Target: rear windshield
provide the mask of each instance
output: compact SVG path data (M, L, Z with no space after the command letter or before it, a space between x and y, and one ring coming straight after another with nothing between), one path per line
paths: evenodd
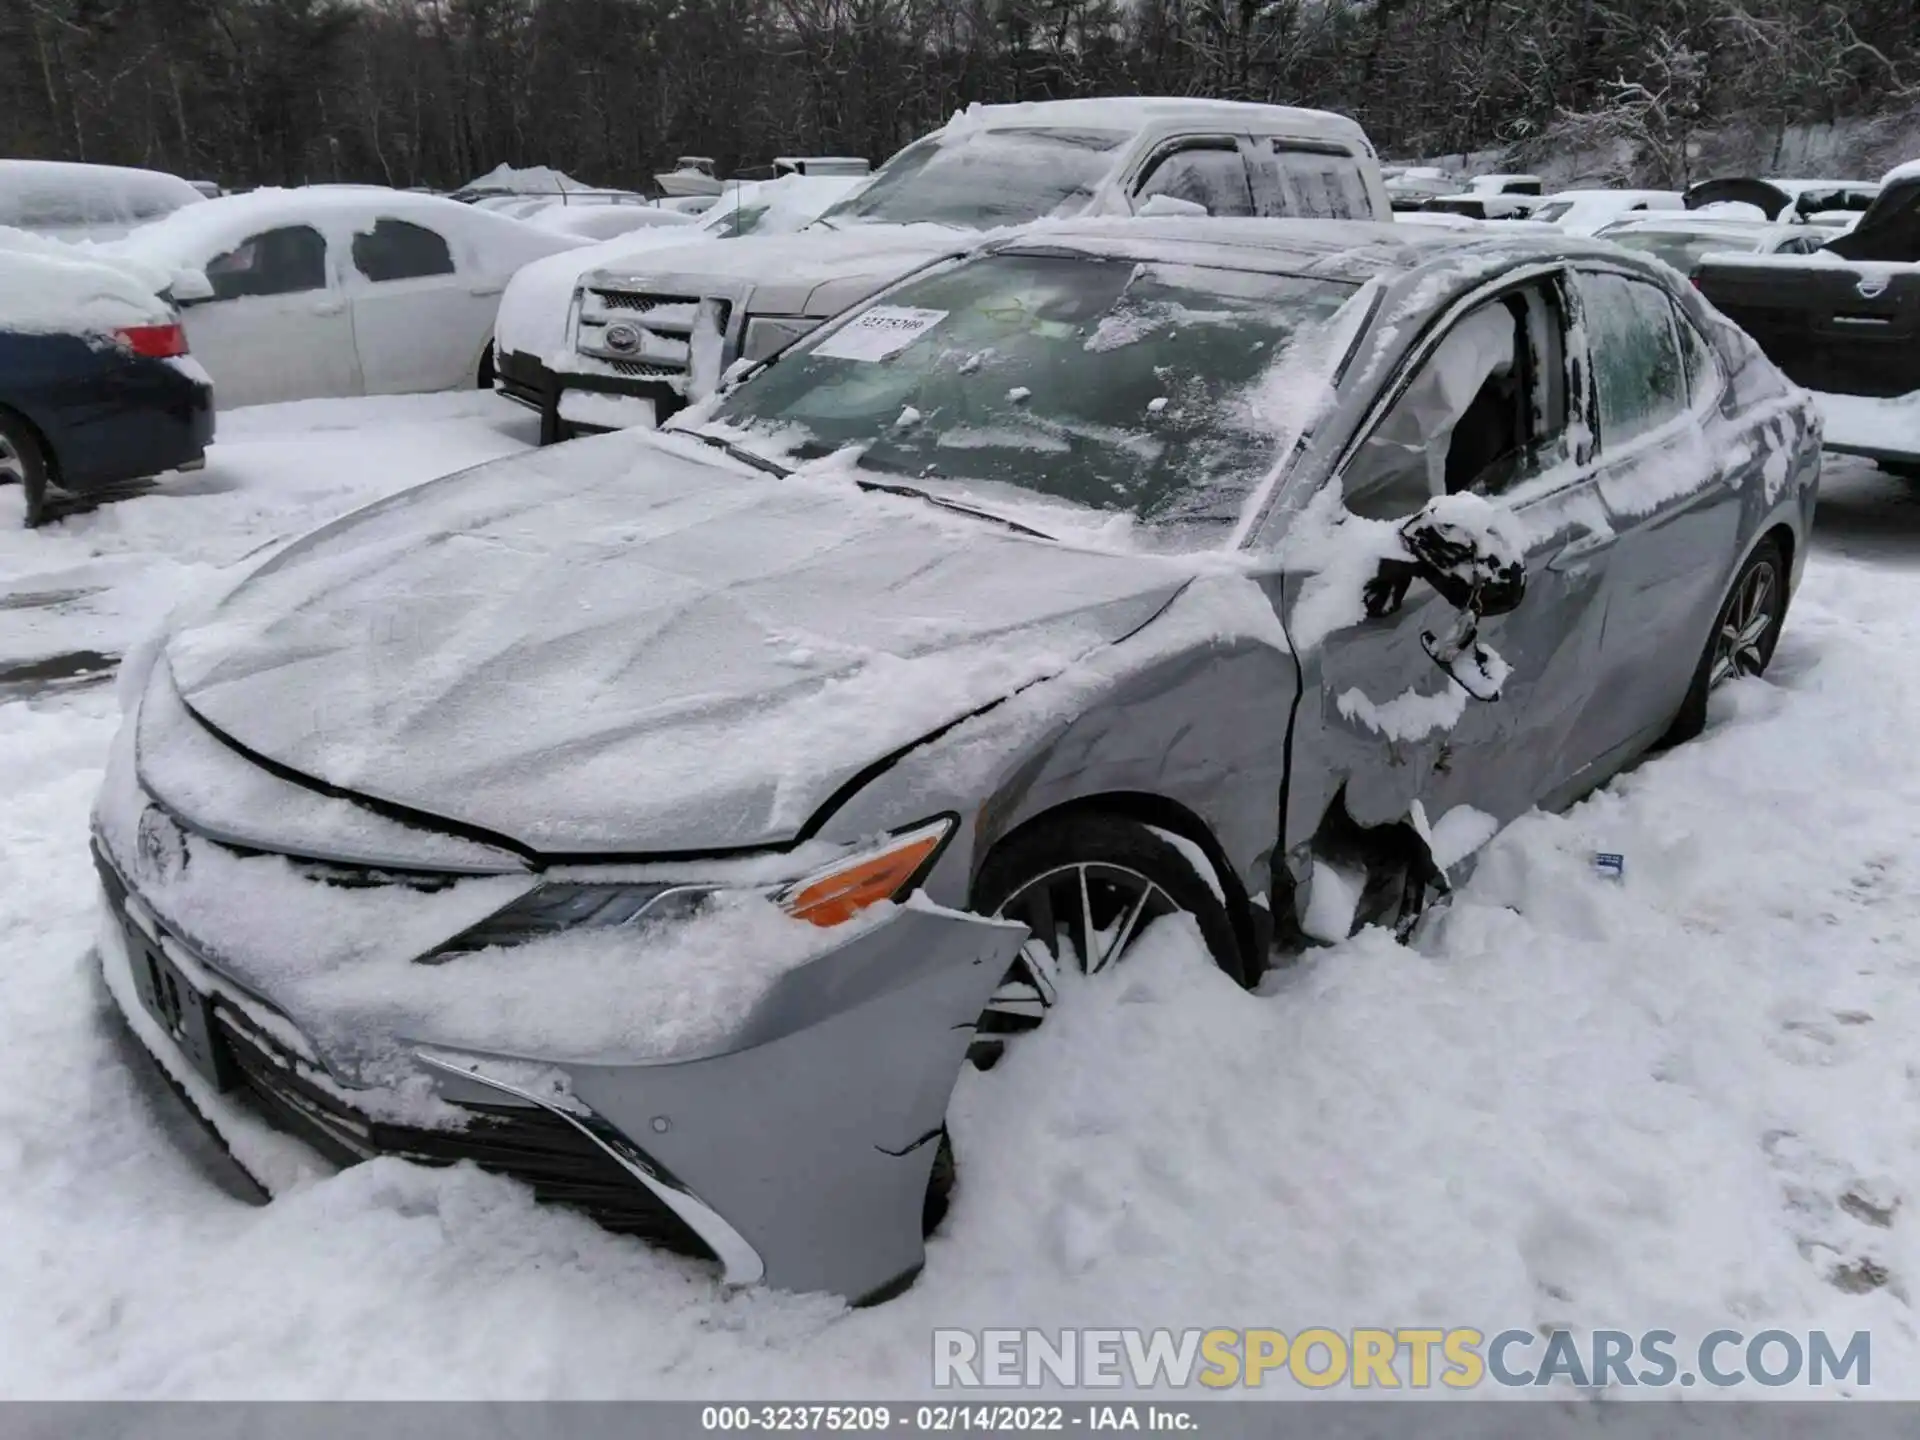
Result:
M1125 131L1015 128L936 133L906 148L883 166L865 186L821 217L830 225L852 222L905 223L931 222L983 230L1080 210L1115 163L1114 153L1129 137Z

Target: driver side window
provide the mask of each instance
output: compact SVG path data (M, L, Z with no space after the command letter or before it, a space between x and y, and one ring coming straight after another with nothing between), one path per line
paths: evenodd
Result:
M1136 203L1158 195L1204 206L1214 216L1252 217L1255 211L1249 175L1237 142L1227 137L1186 143L1159 156L1137 190Z
M327 288L326 245L321 233L309 226L288 226L255 235L204 265L204 272L217 300L291 294Z
M1568 398L1565 316L1557 285L1542 279L1509 290L1468 310L1420 357L1383 416L1349 458L1342 475L1344 499L1350 512L1365 518L1399 520L1412 516L1438 495L1456 493L1503 494L1558 463L1567 454Z

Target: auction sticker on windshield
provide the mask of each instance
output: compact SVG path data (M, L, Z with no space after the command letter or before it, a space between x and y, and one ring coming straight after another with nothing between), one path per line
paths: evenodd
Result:
M874 362L889 358L907 347L947 316L946 310L881 305L873 307L852 320L818 346L812 353L817 357Z

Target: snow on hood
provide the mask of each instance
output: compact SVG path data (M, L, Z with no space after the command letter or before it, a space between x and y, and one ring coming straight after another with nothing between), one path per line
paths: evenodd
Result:
M44 240L21 231L0 229L0 330L16 333L105 335L121 327L171 323L172 312L147 283L126 268L90 259L85 248Z
M546 853L711 851L791 841L831 794L872 763L1133 631L1157 613L1193 572L1177 560L1069 549L828 477L778 481L723 460L691 438L626 432L501 462L405 492L327 527L275 556L204 619L172 637L165 656L189 709L248 751L329 785L481 828Z
M913 225L866 225L846 230L814 229L786 236L757 236L650 251L640 265L601 267L600 273L623 284L642 284L661 277L694 276L706 281L740 280L755 285L754 311L763 314L829 316L927 261L972 248L981 236L932 224Z

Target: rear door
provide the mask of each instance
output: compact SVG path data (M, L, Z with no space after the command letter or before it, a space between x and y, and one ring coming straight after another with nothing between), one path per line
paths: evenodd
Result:
M1716 262L1701 267L1696 280L1704 295L1746 331L1791 380L1812 390L1890 398L1920 389L1920 268L1863 262L1785 267Z
M191 352L211 374L221 408L306 398L344 397L361 394L361 375L354 342L353 317L341 285L339 265L322 233L312 226L294 225L258 232L204 263L203 269L215 295L183 306L183 320Z
M1599 446L1597 480L1613 542L1611 599L1594 703L1581 723L1581 747L1593 756L1659 737L1681 705L1733 566L1741 533L1741 502L1726 473L1731 466L1760 470L1764 456L1753 450L1714 444L1726 382L1710 345L1660 284L1621 272L1582 266L1573 281L1591 362L1593 426Z
M436 228L390 216L374 216L351 238L349 255L355 340L368 394L391 394L463 388L476 384L480 359L492 330L501 284L461 272L449 237Z

